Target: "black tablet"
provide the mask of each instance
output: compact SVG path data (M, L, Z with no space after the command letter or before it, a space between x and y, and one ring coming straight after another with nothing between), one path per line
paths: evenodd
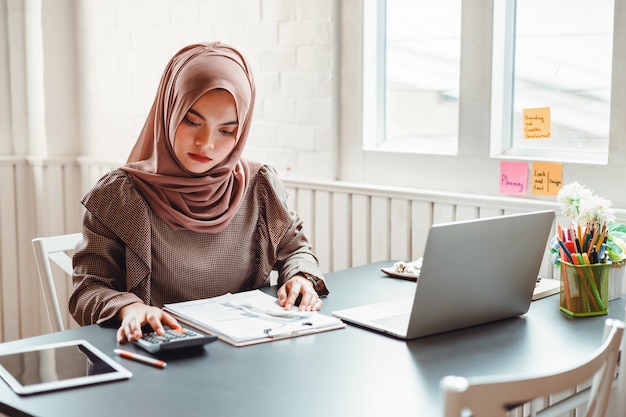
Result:
M132 373L85 340L74 340L70 341L32 346L10 351L0 351L0 376L17 394L24 395L37 393L104 382L131 378Z

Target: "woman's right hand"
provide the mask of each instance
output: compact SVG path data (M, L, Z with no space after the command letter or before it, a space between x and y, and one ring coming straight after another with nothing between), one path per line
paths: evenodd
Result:
M163 335L165 331L164 326L165 325L173 329L176 329L181 327L173 316L157 307L151 306L138 302L123 307L120 311L119 316L121 320L121 324L117 332L117 343L132 342L138 339L142 336L142 326L149 324L154 331L159 335Z

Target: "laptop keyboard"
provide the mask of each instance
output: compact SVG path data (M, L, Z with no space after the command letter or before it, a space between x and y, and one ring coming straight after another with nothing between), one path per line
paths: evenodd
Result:
M373 323L389 328L396 329L402 331L406 331L408 324L410 313L403 313L401 314L393 315L379 318L372 320Z

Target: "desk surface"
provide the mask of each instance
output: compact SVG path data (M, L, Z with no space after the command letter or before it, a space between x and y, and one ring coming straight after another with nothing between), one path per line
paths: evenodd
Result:
M109 416L132 410L138 415L233 416L253 415L274 416L280 413L293 413L300 416L351 415L437 416L441 414L440 378L450 374L469 376L492 374L558 370L583 358L600 345L605 317L572 318L558 311L558 295L532 302L529 312L521 317L410 341L403 341L353 326L329 332L240 348L217 342L207 346L195 357L168 358L168 368L163 370L118 358L135 375L129 380L19 398L0 380L0 411L19 416L15 409L21 410L25 415L48 416ZM412 294L416 283L386 277L380 270L387 262L358 267L327 275L331 294L325 301L322 312L328 314L335 310L372 302L389 300ZM113 357L116 330L89 326L82 328L1 344L0 351L34 343L85 338ZM624 319L624 300L616 300L609 303L609 317Z

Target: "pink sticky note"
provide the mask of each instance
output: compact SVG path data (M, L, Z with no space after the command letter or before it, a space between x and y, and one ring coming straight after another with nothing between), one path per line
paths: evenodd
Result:
M500 161L500 177L499 192L507 194L525 194L528 186L528 162L508 161Z

